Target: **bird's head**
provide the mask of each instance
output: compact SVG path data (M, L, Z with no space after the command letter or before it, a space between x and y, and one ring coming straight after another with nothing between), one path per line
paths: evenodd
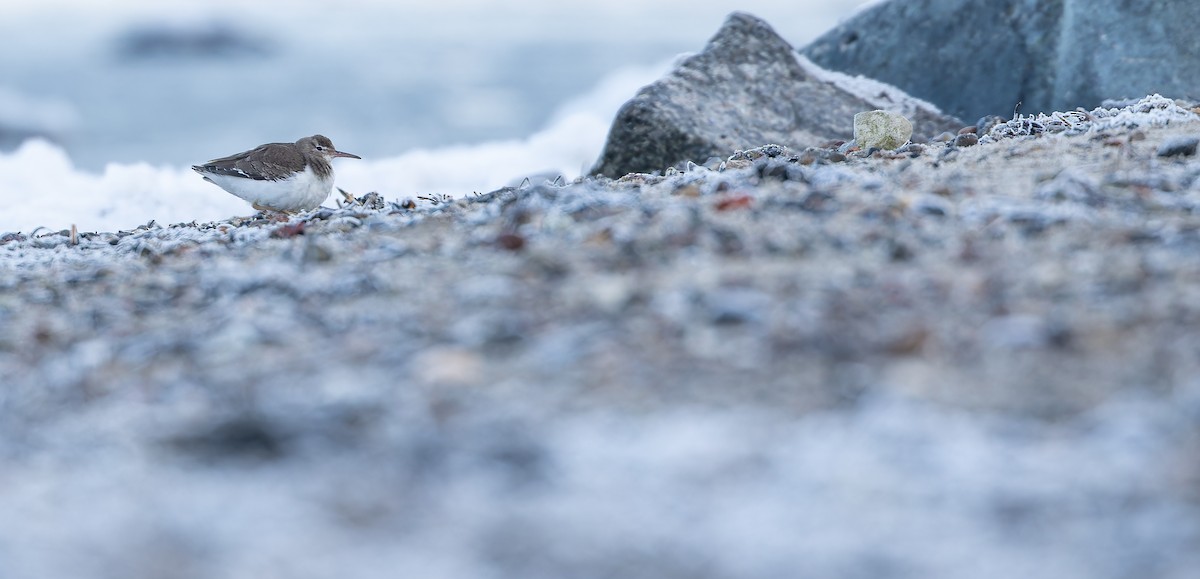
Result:
M344 157L358 159L362 158L353 154L342 152L337 150L329 138L319 134L310 137L306 137L298 140L296 144L303 150L324 156L327 158Z

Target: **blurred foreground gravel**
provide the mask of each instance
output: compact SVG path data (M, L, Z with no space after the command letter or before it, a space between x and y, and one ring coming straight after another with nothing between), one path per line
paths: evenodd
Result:
M1197 577L1200 558L1200 162L1185 146L1200 130L1195 114L1164 99L1149 98L1120 110L1019 119L998 126L971 148L932 144L870 155L769 146L657 176L529 184L460 200L363 195L358 202L281 222L255 217L208 224L152 225L121 233L5 235L0 239L0 578L556 577Z

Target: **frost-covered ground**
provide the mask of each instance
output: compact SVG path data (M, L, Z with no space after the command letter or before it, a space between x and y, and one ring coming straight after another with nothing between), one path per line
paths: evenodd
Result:
M722 166L619 180L529 185L456 200L373 198L284 222L255 218L71 236L54 233L0 237L0 556L5 577L793 577L1196 577L1200 543L1200 164L1184 142L1200 134L1195 113L1164 98L1149 98L1120 110L1022 117L995 127L978 147L931 146L828 163L832 152L765 147L735 155Z

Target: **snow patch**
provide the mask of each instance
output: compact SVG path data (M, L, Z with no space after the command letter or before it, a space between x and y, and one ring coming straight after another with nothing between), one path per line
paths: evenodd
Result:
M12 154L0 155L0 202L6 209L0 213L0 232L30 231L41 225L56 230L67 229L74 224L81 231L128 229L152 219L174 222L207 221L251 212L244 202L203 181L189 169L152 166L148 164L110 165L100 174L77 171L66 153L59 147L39 138L26 142Z
M797 60L806 73L819 81L829 83L866 101L876 108L897 112L911 118L920 110L926 110L938 114L943 114L937 106L929 102L910 95L896 87L861 75L853 76L822 68L800 53L795 53Z

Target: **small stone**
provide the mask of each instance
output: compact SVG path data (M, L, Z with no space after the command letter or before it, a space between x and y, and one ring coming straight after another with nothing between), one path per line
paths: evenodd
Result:
M862 149L868 149L874 147L889 150L893 150L905 144L910 140L913 130L911 122L902 115L882 110L857 113L854 118L854 139Z
M952 205L945 198L934 195L921 195L914 200L911 204L912 209L919 214L939 217L949 215L952 211Z
M954 146L959 147L970 147L978 144L979 138L975 133L964 133L958 135L954 140Z
M985 135L989 133L994 126L1007 122L1007 119L994 115L987 115L978 120L975 125L977 127L976 134Z
M524 248L526 244L525 238L519 234L514 232L506 232L498 235L495 241L496 245L508 251L518 251Z
M362 226L362 221L355 217L347 215L345 216L339 217L330 221L330 228L337 231L347 232Z
M714 204L714 208L718 211L729 211L737 209L744 209L753 206L753 197L745 194L736 194L722 197Z
M285 239L292 238L305 233L305 221L300 221L296 223L284 225L271 232L270 237L272 238Z
M715 324L722 325L735 325L761 322L766 319L771 301L769 296L755 289L731 287L717 289L705 296L705 303L707 307L710 321Z
M484 383L484 359L473 351L463 348L448 346L435 346L419 353L413 359L412 366L414 375L419 381L429 384L449 386L470 386Z
M1198 146L1200 143L1200 138L1192 136L1186 136L1182 137L1177 137L1167 140L1158 149L1156 154L1160 157L1189 156L1196 155Z
M301 254L301 260L306 263L322 263L331 261L333 258L333 254L330 250L319 243L314 241L312 237L309 237L307 242L304 247Z

